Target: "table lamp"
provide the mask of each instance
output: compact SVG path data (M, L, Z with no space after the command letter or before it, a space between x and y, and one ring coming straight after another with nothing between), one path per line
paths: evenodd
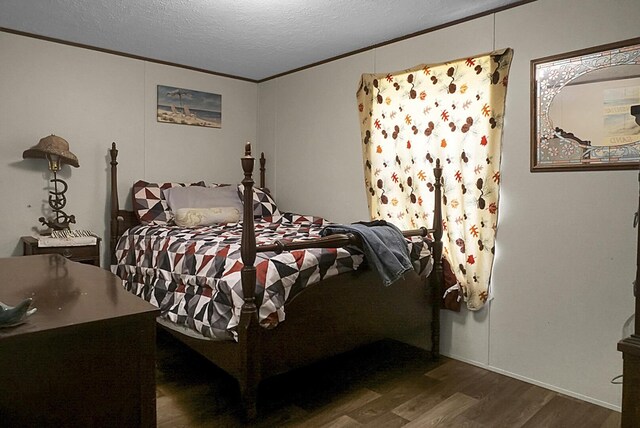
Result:
M53 172L53 179L49 181L54 184L54 189L49 191L48 201L54 215L52 219L48 220L43 216L38 219L42 224L47 226L52 230L64 230L69 229L69 223L75 223L75 216L66 214L63 210L66 204L66 196L64 195L68 188L68 186L64 180L57 178L57 173L63 164L68 164L75 167L79 167L78 159L74 154L69 151L69 145L67 141L60 137L52 134L41 139L38 144L23 152L23 158L45 158L48 162L49 170Z

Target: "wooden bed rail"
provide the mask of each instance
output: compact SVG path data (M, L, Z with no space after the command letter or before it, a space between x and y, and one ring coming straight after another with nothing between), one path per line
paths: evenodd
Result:
M362 247L361 239L355 234L348 233L346 234L333 234L328 236L312 239L308 239L297 241L287 241L277 240L272 244L260 245L255 248L258 253L265 252L274 252L277 254L287 251L315 248L338 248L350 245ZM435 230L424 228L404 231L402 233L404 237L419 236L426 236Z

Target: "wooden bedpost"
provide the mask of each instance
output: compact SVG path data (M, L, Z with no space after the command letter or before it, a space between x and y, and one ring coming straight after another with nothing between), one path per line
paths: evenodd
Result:
M253 188L254 182L252 175L254 164L254 159L251 155L251 147L248 141L245 146L245 155L241 160L244 176L242 183L244 187L243 198L243 223L241 243L241 255L244 266L241 273L244 298L244 303L242 309L242 314L249 314L240 324L243 329L247 328L256 317L255 294L256 270L254 265L256 256L256 246L254 222L253 209Z
M265 188L266 186L265 169L266 159L264 153L265 152L262 152L260 158L260 188Z
M258 316L255 301L256 275L256 269L254 265L256 256L256 245L253 208L253 191L254 181L252 177L255 159L251 155L251 146L248 141L245 146L245 153L241 160L244 176L242 183L244 187L243 202L243 220L241 244L241 254L243 265L241 272L242 287L244 299L238 329L242 365L246 368L243 378L239 379L242 402L248 420L254 419L257 414L256 400L257 396L257 386L260 380L258 331L259 327Z
M110 163L111 167L111 196L110 219L110 245L109 249L111 254L111 264L116 264L115 252L115 248L119 233L118 215L119 209L118 187L117 178L117 167L118 163L117 160L118 151L116 147L116 143L112 142L111 150L109 150L111 159Z
M433 247L433 251L435 275L431 278L436 280L432 282L433 301L432 310L432 348L431 352L434 359L439 359L440 321L440 301L442 294L443 277L444 273L442 263L442 259L443 245L442 240L443 232L442 209L442 171L440 159L436 159L436 165L434 169L435 184L434 182L435 192L434 193L435 203L433 225L434 232L433 233L434 240Z

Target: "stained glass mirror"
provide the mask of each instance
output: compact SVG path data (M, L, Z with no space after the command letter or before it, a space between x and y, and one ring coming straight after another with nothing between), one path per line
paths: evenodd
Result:
M531 105L532 117L531 172L547 171L636 169L640 160L640 128L631 112L631 108L640 105L640 38L620 42L549 57L531 60L531 82L532 86Z

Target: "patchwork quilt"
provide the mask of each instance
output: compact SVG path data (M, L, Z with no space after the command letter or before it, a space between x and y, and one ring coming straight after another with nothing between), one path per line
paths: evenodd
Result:
M122 279L126 289L161 309L161 317L181 326L194 330L207 338L222 340L237 340L236 330L243 302L243 295L240 275L243 265L240 253L242 223L229 223L191 229L162 225L139 225L126 231L117 244L116 255L117 263L111 266L112 271ZM255 292L260 324L266 328L273 328L285 319L285 302L310 285L341 273L357 270L363 264L364 256L355 246L335 249L316 248L280 253L258 253L255 262L257 277ZM321 228L333 224L321 218L288 213L277 216L258 218L255 223L257 245L270 244L277 240L289 241L319 238ZM416 271L427 275L431 265L430 251L423 238L415 237L407 242Z

